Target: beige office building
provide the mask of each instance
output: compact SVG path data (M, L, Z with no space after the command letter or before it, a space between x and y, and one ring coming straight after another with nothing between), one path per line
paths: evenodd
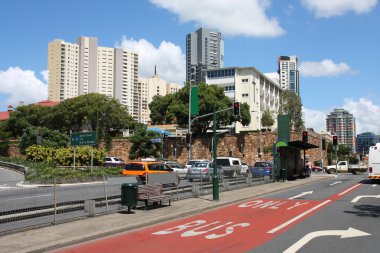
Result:
M175 83L168 82L162 79L157 75L156 69L153 76L149 78L139 78L139 82L141 90L142 95L140 99L141 107L142 108L141 113L142 117L141 122L146 124L150 124L150 111L148 106L152 101L154 96L157 95L164 96L168 94L177 92L181 88L179 84Z
M62 40L55 40L48 45L48 58L49 80L48 90L49 100L56 101L62 101L66 99L89 93L99 93L118 99L121 104L128 106L128 111L133 118L139 121L141 109L139 103L133 100L139 97L141 91L138 85L138 53L125 49L102 47L98 46L97 38L87 37L82 36L77 39L77 44L66 42Z

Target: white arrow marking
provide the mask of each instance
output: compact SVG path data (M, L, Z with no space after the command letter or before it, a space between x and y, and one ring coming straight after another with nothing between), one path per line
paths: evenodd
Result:
M374 184L373 183L372 187L376 187L378 185Z
M312 232L306 235L282 253L294 253L296 252L306 244L313 239L317 237L326 236L341 236L340 239L354 237L367 236L372 234L370 234L350 227L346 230L332 230L318 231Z
M305 195L312 194L313 192L314 191L310 191L308 192L304 192L300 194L290 198L288 199L295 199Z
M363 196L358 196L354 198L351 202L351 203L355 203L357 202L362 198L380 198L380 195L361 195Z
M329 185L332 186L336 184L342 183L342 181L337 181Z

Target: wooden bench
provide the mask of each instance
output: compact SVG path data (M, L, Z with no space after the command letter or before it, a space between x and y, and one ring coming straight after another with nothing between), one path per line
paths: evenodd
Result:
M149 185L139 185L138 188L138 192L137 196L138 200L146 202L145 203L145 210L147 210L149 203L153 204L158 202L161 206L163 201L167 201L169 206L171 205L171 196L163 194L163 188L162 184L153 184Z

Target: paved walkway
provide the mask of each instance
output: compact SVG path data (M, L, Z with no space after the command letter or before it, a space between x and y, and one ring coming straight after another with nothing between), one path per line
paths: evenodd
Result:
M304 179L292 181L279 182L250 187L236 190L221 192L218 201L213 201L211 195L177 201L173 201L171 206L167 206L160 208L151 209L147 211L141 210L133 210L133 213L116 213L78 220L70 222L12 234L0 237L0 252L5 253L28 252L44 252L69 245L123 232L188 216L204 211L216 208L262 195L295 187L330 178L330 175L321 174Z

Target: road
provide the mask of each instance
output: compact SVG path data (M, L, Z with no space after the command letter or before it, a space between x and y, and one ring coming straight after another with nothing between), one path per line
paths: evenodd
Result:
M177 220L142 229L121 234L81 244L55 251L56 252L125 252L131 250L138 252L149 252L153 249L157 252L304 252L377 252L378 242L380 242L380 207L379 184L371 184L362 176L356 176L348 174L304 186L251 199L214 210Z

